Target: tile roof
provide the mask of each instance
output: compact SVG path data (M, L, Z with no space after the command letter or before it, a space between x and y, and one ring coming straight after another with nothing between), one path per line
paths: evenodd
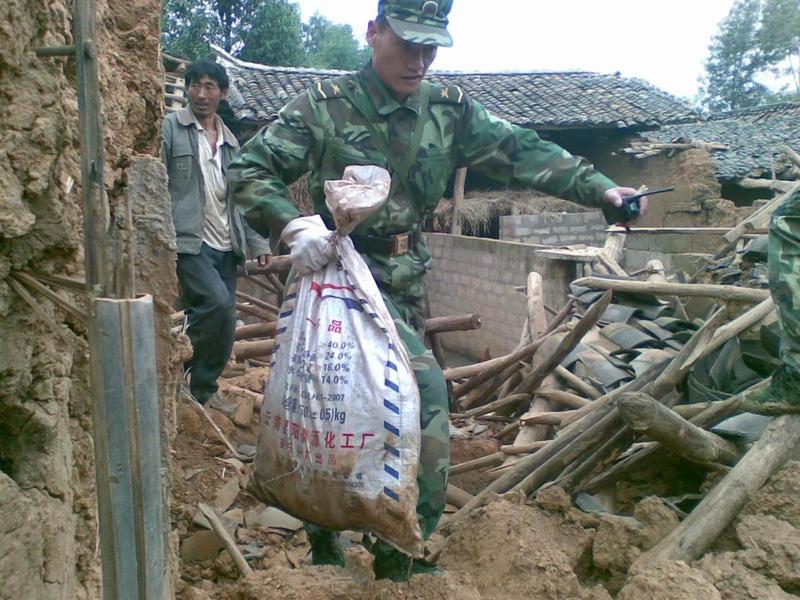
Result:
M787 145L800 152L800 103L784 103L713 115L703 122L668 125L658 130L642 134L645 139L656 142L703 142L725 144L729 149L713 152L717 176L720 181L734 181L747 177L773 177L773 168L776 176L780 176L792 167L781 151L781 145Z
M592 128L618 128L651 129L667 123L681 123L695 120L700 116L692 107L642 80L588 72L475 73L431 71L428 77L431 82L447 85L457 84L496 115L519 125L539 129ZM340 75L342 71L302 68L272 67L243 62L218 52L221 63L227 67L232 83L230 105L238 119L266 122L274 119L280 109L291 98L311 86L315 81Z

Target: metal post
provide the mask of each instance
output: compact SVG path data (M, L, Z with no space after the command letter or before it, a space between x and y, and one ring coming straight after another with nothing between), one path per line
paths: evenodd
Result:
M90 322L92 380L95 434L95 451L103 576L103 596L105 600L164 600L168 598L164 505L162 498L159 411L155 355L153 307L152 296L123 300L96 298L92 301L93 317Z

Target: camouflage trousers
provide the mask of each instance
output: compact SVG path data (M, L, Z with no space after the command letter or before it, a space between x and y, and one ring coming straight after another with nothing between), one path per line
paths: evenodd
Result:
M785 368L795 375L800 376L800 192L797 192L785 201L773 214L770 225L768 259L769 278L771 293L776 306L782 330L781 341L781 357Z
M417 480L419 491L417 515L424 539L428 538L436 528L445 507L449 462L449 413L447 388L443 373L432 352L425 347L421 337L424 330L424 316L415 300L397 298L396 294L389 295L384 290L383 295L385 303L393 319L399 335L407 349L415 375L420 395L420 414L421 436L420 459ZM315 538L322 532L321 528L307 523L306 530Z

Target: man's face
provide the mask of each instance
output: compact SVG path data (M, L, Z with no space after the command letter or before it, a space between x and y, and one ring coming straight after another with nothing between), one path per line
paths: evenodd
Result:
M379 26L375 21L370 21L368 28L367 37L369 44L372 48L372 64L373 68L382 81L389 89L395 98L401 101L418 90L425 75L437 54L437 46L418 44L402 40L388 25Z
M217 111L221 100L227 98L228 90L221 90L217 82L212 78L208 76L202 76L201 78L191 83L188 90L189 104L192 111L199 120L214 115Z

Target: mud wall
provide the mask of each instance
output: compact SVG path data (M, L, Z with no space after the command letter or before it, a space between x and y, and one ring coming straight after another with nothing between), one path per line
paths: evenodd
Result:
M75 63L65 58L36 58L36 47L71 44L72 4L69 0L5 0L0 7L0 166L0 454L0 598L97 599L99 586L90 399L87 387L87 350L84 324L34 291L32 307L13 287L12 275L19 270L82 278L82 230ZM135 155L155 153L160 119L161 87L158 43L160 0L141 0L131 3L98 1L98 37L101 89L106 130L106 180L115 228L121 223L121 202L126 196L128 169ZM164 282L169 282L170 256L165 253L157 269ZM169 302L170 287L166 285L158 304L162 313ZM78 293L61 290L63 297L81 306L82 299ZM150 275L142 277L142 287L146 288ZM162 353L167 338L158 340Z
M666 187L676 187L675 192L653 197L648 212L638 225L656 227L688 227L733 226L753 209L735 207L734 203L721 197L721 187L716 178L714 162L710 154L703 150L684 150L671 155L664 154L644 159L637 159L627 156L613 156L606 154L595 158L596 166L621 185L636 187L646 185L651 189Z

